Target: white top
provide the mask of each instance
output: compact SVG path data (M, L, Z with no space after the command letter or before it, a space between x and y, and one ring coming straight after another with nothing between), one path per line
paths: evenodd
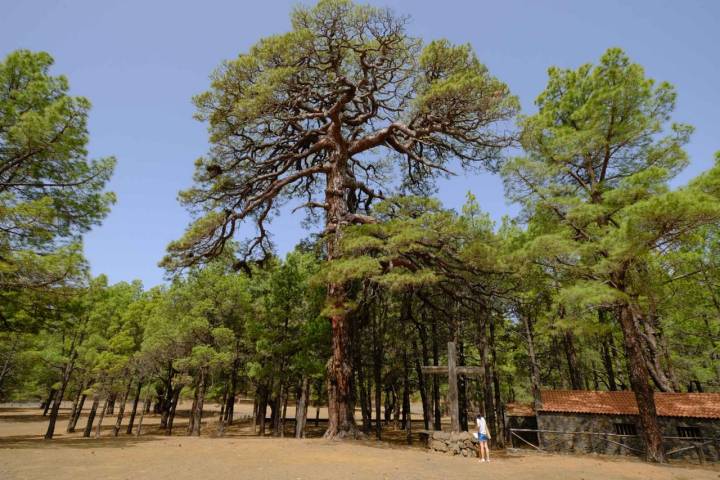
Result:
M478 425L478 430L480 434L487 435L488 431L487 430L487 425L485 420L484 417L479 417L481 418L476 419L477 427Z

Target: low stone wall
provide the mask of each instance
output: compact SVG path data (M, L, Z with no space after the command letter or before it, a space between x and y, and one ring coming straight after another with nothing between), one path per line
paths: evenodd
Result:
M461 455L467 457L473 457L477 456L478 441L473 434L466 432L454 433L439 431L433 431L428 437L428 446L430 450L445 453L449 455Z

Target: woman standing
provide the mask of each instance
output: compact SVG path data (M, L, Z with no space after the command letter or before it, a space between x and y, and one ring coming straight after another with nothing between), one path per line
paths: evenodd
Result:
M480 458L479 462L489 462L490 460L489 454L488 441L491 437L486 421L484 417L480 415L476 416L476 421L478 429L477 437L479 442L479 453Z

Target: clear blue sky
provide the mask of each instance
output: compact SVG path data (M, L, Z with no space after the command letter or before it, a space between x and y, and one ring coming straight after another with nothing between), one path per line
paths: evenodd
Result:
M208 88L208 75L224 59L235 57L263 36L287 31L293 1L275 0L253 1L210 0L200 1L68 1L2 0L0 11L0 56L18 48L48 51L57 60L53 72L69 76L73 94L86 96L94 103L90 117L91 157L115 155L119 163L110 187L119 197L108 219L86 236L86 251L94 274L107 273L112 282L140 278L148 288L163 281L163 272L156 266L168 242L181 236L189 217L176 201L177 192L190 185L194 160L207 149L206 127L192 119L191 96ZM573 67L595 60L610 46L621 46L655 78L672 82L680 93L675 120L692 124L698 128L689 147L692 163L679 180L683 182L710 166L714 152L720 149L720 1L613 0L595 1L500 1L444 0L440 1L372 0L372 4L388 6L412 17L411 32L428 40L444 36L454 42L470 42L494 74L508 83L521 100L525 112L533 111L533 100L545 85L547 66ZM439 196L448 207L460 207L468 190L474 191L482 206L496 219L515 210L504 201L501 181L490 175L456 177L440 183ZM300 226L301 215L285 215L272 224L279 251L286 252L306 233Z

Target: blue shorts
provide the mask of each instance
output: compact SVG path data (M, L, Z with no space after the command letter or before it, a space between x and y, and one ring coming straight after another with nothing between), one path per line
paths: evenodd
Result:
M477 437L480 442L484 442L488 440L488 439L487 435L478 433L477 436Z

